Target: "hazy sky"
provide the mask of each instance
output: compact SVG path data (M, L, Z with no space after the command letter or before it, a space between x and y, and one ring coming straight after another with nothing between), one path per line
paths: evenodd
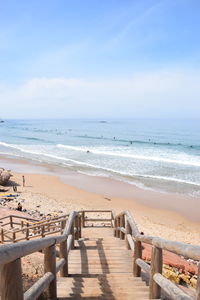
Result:
M46 0L12 0L0 0L0 118L60 118L100 117L177 118L199 118L200 112L200 0L163 0L159 1L143 0Z

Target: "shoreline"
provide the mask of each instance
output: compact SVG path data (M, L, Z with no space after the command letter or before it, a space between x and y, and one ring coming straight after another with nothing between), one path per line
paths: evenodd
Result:
M106 197L124 198L152 208L162 209L177 213L189 220L195 222L200 223L200 197L193 197L188 195L152 190L138 187L134 185L112 178L97 176L91 176L74 171L71 171L61 166L57 166L24 159L17 159L12 157L0 155L0 166L3 165L7 169L11 168L13 172L37 174L45 174L59 177L63 183L68 184L76 188L78 188L87 192L91 192Z
M117 213L126 209L130 210L140 230L147 234L161 237L172 240L176 240L188 243L199 244L200 240L199 227L200 221L180 214L181 213L169 208L175 203L182 203L183 200L188 200L188 207L186 204L186 211L190 205L190 216L193 209L198 216L200 210L192 206L188 197L183 198L176 195L172 197L172 202L164 204L162 201L169 198L169 194L165 194L143 190L132 186L128 188L128 184L121 183L105 178L91 178L78 174L69 173L61 174L61 168L57 168L25 161L17 160L0 156L0 165L6 169L9 165L12 170L13 175L12 180L19 184L18 189L21 196L11 205L15 209L17 202L22 202L23 208L30 210L36 209L45 214L52 213L65 213L71 210L92 209L115 209ZM22 175L25 175L26 182L26 186L22 188Z

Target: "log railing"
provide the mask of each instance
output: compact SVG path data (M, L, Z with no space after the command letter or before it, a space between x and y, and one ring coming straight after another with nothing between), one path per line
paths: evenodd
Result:
M161 289L170 296L170 299L187 300L195 300L180 289L173 283L162 275L163 259L163 250L167 250L176 254L192 259L196 261L200 261L200 246L196 246L174 241L167 240L156 237L144 235L140 233L136 224L129 211L125 211L115 216L114 221L114 236L121 239L126 239L127 248L133 250L133 274L136 278L141 276L141 270L142 270L149 274L149 299L159 299L161 296ZM146 243L152 245L151 265L147 264L142 258L142 243ZM200 300L200 263L199 268L198 274L196 294L196 300Z
M94 227L94 224L92 223L98 224L97 227L101 226L108 227L113 227L113 211L109 210L84 210L78 212L82 214L82 227L89 227L88 222L91 222L93 227ZM96 214L94 213L102 214L100 213L106 214L104 213L108 214L108 217L104 218L100 217L89 217L90 214Z
M45 237L42 239L37 239L30 241L19 242L0 246L0 264L1 268L0 292L1 300L35 300L42 295L43 299L57 300L56 274L60 271L60 275L64 277L68 276L68 257L70 250L74 248L74 241L81 238L81 228L85 221L88 220L83 212L88 213L111 213L110 224L113 224L113 215L112 211L104 211L83 211L77 212L73 211L69 216L67 222L61 235L49 237ZM22 277L21 258L38 251L42 251L44 254L44 275L24 293L23 292ZM59 260L56 260L56 247L59 246ZM100 223L104 220L101 216L98 220ZM96 220L91 221L96 223ZM33 226L38 226L38 224Z
M67 220L69 215L63 215L59 216L49 219L39 221L34 219L11 215L11 216L6 217L2 219L4 219L8 218L10 220L7 222L2 224L0 229L1 231L0 243L11 242L18 242L24 240L29 240L33 238L40 237L44 238L46 236L50 234L60 233L61 235L63 231ZM15 226L18 225L17 227Z
M115 237L126 240L127 248L132 250L134 254L133 259L133 276L137 277L141 276L141 269L149 274L149 299L159 299L161 295L161 290L167 293L171 299L186 300L191 300L193 299L176 286L176 285L162 275L162 266L163 250L167 250L185 257L200 261L200 246L194 246L183 243L170 241L156 237L144 235L139 232L138 228L131 215L128 211L123 212L117 215L111 211L83 211L77 212L73 211L69 216L65 227L62 234L50 237L0 246L1 283L1 300L32 300L36 299L42 294L45 299L49 299L56 300L57 295L56 278L56 274L60 271L61 276L68 276L68 256L70 249L74 249L74 240L81 238L81 227L86 226L85 223L90 218L86 218L86 213L109 213L111 217L109 219L110 227L113 227ZM22 281L21 258L38 251L44 252L44 275L23 294ZM151 265L147 264L142 258L142 243L146 243L152 245L152 250ZM200 300L200 265L197 282L196 300ZM101 222L107 218L94 218L90 222ZM59 260L56 260L56 247L59 246Z
M74 240L81 238L81 215L77 212L73 211L69 216L66 226L62 235L29 241L16 243L14 244L2 245L0 248L1 279L1 300L33 300L38 298L42 293L45 298L55 300L57 299L56 277L56 273L60 271L61 276L68 276L68 256L70 249L74 247ZM44 254L44 275L23 294L22 279L21 258L25 256L42 250ZM60 257L59 261L56 261L56 247L58 244L60 248Z
M8 226L9 228L13 228L15 224L16 225L21 225L21 220L24 220L25 221L34 223L38 221L37 219L26 217L19 216L17 215L11 215L7 216L0 218L0 226L3 227Z

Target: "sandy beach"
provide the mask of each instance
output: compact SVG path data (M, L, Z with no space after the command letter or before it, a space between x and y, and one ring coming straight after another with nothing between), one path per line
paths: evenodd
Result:
M200 238L199 228L200 218L197 203L199 206L200 199L176 194L167 194L140 189L130 185L105 178L91 177L78 174L68 173L63 170L49 166L41 165L26 161L20 161L15 159L0 157L0 166L11 169L13 174L12 181L18 185L19 197L15 200L7 203L7 207L13 208L17 208L17 202L21 202L24 210L25 208L28 212L37 210L39 214L58 214L67 213L72 210L91 209L112 209L118 212L126 209L130 210L140 230L150 235L159 236L168 239L180 241L195 244L200 244ZM22 186L22 175L25 175L25 187Z

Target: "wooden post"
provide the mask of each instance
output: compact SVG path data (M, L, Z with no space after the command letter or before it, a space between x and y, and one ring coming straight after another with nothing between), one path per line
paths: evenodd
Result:
M149 298L152 299L160 299L161 295L161 289L159 285L154 281L153 277L155 273L159 273L162 274L162 263L163 265L162 259L163 261L162 253L162 249L154 246L152 248L151 262L150 279L150 290L149 288L150 293Z
M79 238L79 234L78 229L79 231L78 220L78 215L75 217L74 226L76 229L75 235L73 236L75 236L75 240L78 240Z
M74 249L74 242L75 238L74 229L74 223L73 221L71 228L70 235L71 233L72 237L71 249Z
M43 239L45 236L45 226L43 224L41 227L41 235Z
M11 215L10 218L10 227L13 228L13 219Z
M56 300L57 298L57 293L56 274L56 249L55 245L52 245L44 250L44 273L50 272L54 275L54 279L53 279L44 293L45 297L45 299L52 300Z
M120 227L124 227L125 229L125 217L126 216L122 215L120 217ZM120 239L124 240L125 239L125 235L121 230L120 232Z
M78 218L79 222L79 237L80 239L82 235L82 231L81 228L82 230L81 226L82 228L81 223L81 216L80 213Z
M116 224L118 228L120 225L120 217L117 217ZM116 231L117 233L117 238L121 237L120 236L120 230L117 229Z
M16 234L17 233L13 232L13 243L17 242L16 241Z
M21 259L18 259L14 261L3 266L1 272L1 300L11 300L15 299L16 300L23 300L24 298L23 293L22 278Z
M200 300L200 262L198 265L198 270L197 285L196 290L197 300Z
M65 227L66 221L64 220L62 221L61 222L61 227L60 225L61 229L60 233L62 234Z
M24 221L21 221L21 225L22 233L24 233L23 226L24 228Z
M26 234L26 240L29 240L29 223L27 223Z
M123 221L122 217L124 216L120 216L119 219L119 227L124 227L122 225ZM123 239L123 233L120 231L119 230L120 239Z
M85 212L83 210L82 215L82 226L84 229L85 225Z
M114 227L113 234L114 232L114 237L117 237L117 229L116 231L117 224L117 220L118 219L114 218Z
M134 255L133 260L134 258L133 263L133 276L136 277L140 277L141 273L141 268L137 265L136 261L138 258L142 258L142 246L140 241L134 241Z
M67 246L67 240L65 241L60 243L60 258L64 258L66 261L65 265L61 268L60 272L60 276L63 277L67 277L68 275L68 261Z
M1 230L1 242L4 243L4 231L2 227Z
M126 227L126 245L128 250L132 249L131 248L127 239L127 234L132 234L130 225L128 221L127 220Z

